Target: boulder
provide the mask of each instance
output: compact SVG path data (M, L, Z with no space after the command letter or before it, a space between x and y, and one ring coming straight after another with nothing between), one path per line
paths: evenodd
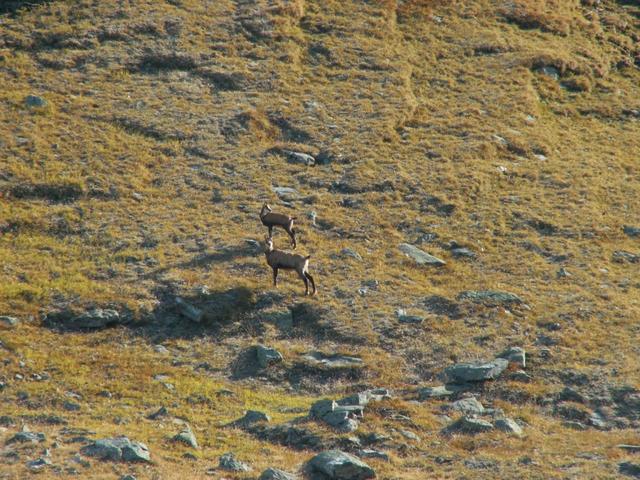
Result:
M405 243L399 244L400 251L414 260L417 264L422 265L442 266L447 265L445 261L427 253L416 247L412 245Z
M87 446L81 449L81 453L86 456L94 457L103 460L108 460L132 462L150 462L150 453L147 446L140 442L133 441L125 436L110 438L98 440Z
M45 441L45 434L41 433L32 432L25 428L24 426L23 431L17 433L8 439L6 443L8 444L17 443L37 443Z
M298 163L303 164L307 166L312 166L316 164L316 159L311 155L302 152L290 151L286 150L285 152L288 158L291 163Z
M640 464L636 464L629 462L621 462L619 465L619 472L624 475L631 476L636 478L640 478Z
M495 379L508 367L508 360L499 358L490 362L482 363L463 363L454 365L445 369L445 373L453 382L476 382Z
M176 296L175 303L177 308L180 314L186 318L196 323L200 323L204 316L204 311L192 305L181 298Z
M338 450L328 450L317 455L310 460L308 465L312 472L319 472L325 475L330 480L363 480L375 477L375 471L365 463L353 456Z
M96 308L87 311L79 315L73 316L69 320L64 322L64 326L68 328L87 329L98 329L117 324L123 323L124 319L120 315L117 310Z
M256 354L258 365L262 368L268 368L269 366L283 361L283 357L280 352L272 348L266 347L262 345L256 345Z
M231 425L234 426L245 427L256 423L263 422L270 422L270 417L266 414L259 411L250 410L246 411L244 416L234 421Z

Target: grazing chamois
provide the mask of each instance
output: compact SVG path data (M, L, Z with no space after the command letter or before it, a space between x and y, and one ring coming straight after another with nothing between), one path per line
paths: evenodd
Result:
M265 202L262 207L260 214L260 218L263 224L268 227L269 235L271 239L273 227L277 226L283 228L290 236L292 243L292 248L295 249L297 245L296 241L295 232L293 228L293 223L296 217L291 217L287 215L273 212L270 206Z
M277 277L279 269L288 270L295 270L304 282L305 286L305 295L309 295L309 281L313 289L312 295L316 295L316 286L313 278L308 272L308 268L310 255L306 256L302 255L274 249L273 244L273 240L270 236L265 239L265 254L268 265L273 269L273 278L274 286L277 287Z

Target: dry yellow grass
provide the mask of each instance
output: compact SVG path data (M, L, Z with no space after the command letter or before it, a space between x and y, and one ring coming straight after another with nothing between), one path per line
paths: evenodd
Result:
M155 464L141 468L93 462L90 473L69 460L79 447L65 442L53 454L55 463L95 478L113 478L134 471L138 478L204 478L221 453L232 451L259 471L269 465L295 470L313 454L259 441L246 433L221 427L248 408L265 410L277 423L297 416L282 409L306 408L319 396L336 396L367 386L384 386L402 392L437 383L437 375L452 362L491 358L508 345L521 345L531 353L532 384L496 383L479 397L527 423L524 440L498 433L447 439L440 434L440 402L412 403L410 393L371 409L360 430L386 433L407 427L422 438L413 445L395 431L391 437L409 446L391 453L391 462L369 461L381 478L614 478L618 462L631 458L614 445L637 442L637 430L567 430L542 402L563 387L558 373L566 370L638 388L639 265L612 262L613 251L640 252L638 240L622 233L622 225L640 226L640 90L638 8L628 2L532 1L196 1L51 1L0 20L0 270L0 312L24 319L19 328L1 332L2 411L55 438L61 427L36 424L28 416L53 412L102 436L123 433L149 444ZM242 286L257 297L272 289L263 256L244 254L245 240L265 237L257 212L265 199L299 218L299 251L310 253L320 296L309 302L331 308L345 334L365 340L346 343L336 336L283 338L273 325L243 321L194 329L156 317L150 325L88 333L62 333L42 326L42 313L58 307L114 306L131 309L140 321L166 307L167 293L189 296L201 284L218 293ZM298 356L313 349L362 356L367 370L358 380L337 379L324 386L265 378L231 379L232 360L247 347L260 341L277 347L286 357L282 372L294 368ZM521 312L467 305L459 319L424 312L424 299L435 294L454 301L461 291L488 288L512 291L532 307ZM163 403L191 423L202 446L194 463L168 440L178 425L142 418ZM440 270L416 267L396 249L400 242L415 243L428 232L438 236L420 247L448 261ZM281 149L331 154L331 161L311 167L289 162ZM280 289L283 307L300 302L301 281L284 273ZM418 309L426 318L421 326L401 326L394 321L396 308ZM38 456L34 449L12 465L3 464L1 478L25 478L24 459ZM455 260L445 245L453 239L478 253L475 261ZM80 413L61 410L68 391L82 394ZM463 462L472 456L496 462L496 469L472 470ZM287 205L272 190L276 186L294 187L300 195ZM552 360L542 359L538 335L553 336ZM49 105L35 109L24 106L26 95L41 95ZM501 390L512 389L528 400L515 404L501 398ZM384 408L411 416L413 426L386 417ZM338 255L347 246L364 257L361 262ZM153 375L167 374L176 391L168 391ZM361 296L356 290L373 279L380 285ZM562 322L562 331L549 333L540 324ZM31 373L50 373L48 382L30 381ZM168 357L153 350L155 342L172 350ZM555 67L558 79L542 72L543 67ZM573 276L556 278L561 265ZM306 215L317 211L317 228ZM193 368L206 361L211 371ZM278 231L275 245L287 243Z

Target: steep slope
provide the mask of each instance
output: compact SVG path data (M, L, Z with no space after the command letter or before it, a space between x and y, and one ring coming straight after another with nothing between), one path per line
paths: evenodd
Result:
M324 445L358 452L350 437L376 433L390 438L374 448L386 451L391 460L365 459L381 478L515 478L611 478L634 456L616 445L637 443L638 361L640 182L640 7L632 2L607 0L455 1L117 1L47 2L0 17L0 145L3 160L0 166L0 313L20 318L20 326L0 331L3 440L25 423L58 445L47 468L57 474L109 478L134 471L138 478L209 478L221 455L231 450L258 473L269 465L296 471ZM301 298L302 282L285 273L276 292L258 242L267 234L257 216L263 201L298 217L299 251L312 254L311 269L321 290L316 298ZM527 350L526 378L509 372L448 399L418 399L420 387L442 384L444 369L458 362L489 360L512 345ZM369 405L356 433L340 433L318 421L300 418L317 398L337 398L373 387L390 388L394 398ZM524 426L524 438L497 431L471 435L442 432L461 415L447 409L450 403L469 394ZM143 466L93 461L87 467L73 456L91 439L119 434L147 443L155 463ZM289 421L319 442L301 443L296 434L224 427L247 409L265 410L275 426ZM6 446L2 478L24 478L42 446ZM76 330L76 315L96 307L119 312L115 328ZM262 371L253 367L254 345L259 342L279 349L285 361ZM409 243L446 261L443 267L418 266L397 247ZM364 362L333 369L313 361L314 352L355 356ZM201 444L197 451L170 441L187 420ZM470 291L509 291L521 301L478 301ZM203 312L202 323L190 322L176 302L177 296ZM312 154L316 165L301 164L290 151ZM163 404L170 416L152 420L144 417ZM276 246L287 246L285 233L276 232Z

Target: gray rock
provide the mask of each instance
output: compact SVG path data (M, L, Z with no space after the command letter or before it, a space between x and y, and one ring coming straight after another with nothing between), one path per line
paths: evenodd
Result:
M262 345L256 345L256 355L259 366L264 369L269 367L269 366L283 361L283 356L276 350L272 348L266 347Z
M313 403L310 409L309 416L315 419L322 419L326 415L331 412L337 407L337 403L335 401L327 399L323 399Z
M640 445L618 444L617 447L625 451L632 453L640 453Z
M629 462L620 462L619 465L619 472L624 475L631 476L636 478L640 478L640 464L636 464Z
M69 327L83 329L96 329L103 328L110 325L122 323L123 320L117 310L96 308L87 311L70 319L70 321L64 324Z
M560 72L559 71L556 67L552 66L544 66L538 69L538 71L544 75L548 76L554 80L559 80L560 76Z
M467 248L461 247L457 248L453 248L451 251L452 255L456 258L470 258L472 259L476 257L476 254L471 250Z
M263 471L258 480L296 480L296 476L281 470L272 468L269 468Z
M418 400L422 401L433 398L439 398L448 397L453 395L459 391L463 389L463 387L456 385L443 385L441 386L429 387L425 387L419 390L418 391Z
M451 433L458 432L472 434L480 433L492 430L494 428L493 424L485 420L467 416L463 416L445 429L445 433Z
M531 382L532 378L528 373L523 370L519 370L510 374L508 378L509 380L518 382L527 383Z
M180 442L192 447L196 449L199 448L196 438L189 425L185 425L185 428L173 437L172 440L176 442Z
M308 166L312 166L316 164L316 159L311 155L305 153L286 150L285 153L286 153L290 162L295 163L300 163Z
M266 414L260 411L248 410L242 418L238 419L231 424L236 425L242 427L248 426L256 423L263 422L270 422L270 417Z
M322 421L343 432L351 432L356 430L358 426L358 419L363 418L363 406L359 405L340 405L334 401L325 399L316 402L312 405L309 413L309 417Z
M103 460L108 460L132 462L150 462L150 453L147 446L140 442L132 441L124 436L98 440L87 446L82 448L80 452L84 455L94 457Z
M520 347L510 347L498 355L498 358L502 358L507 359L510 363L514 363L522 368L526 368L526 354L524 349Z
M422 265L442 266L447 265L445 261L427 253L416 247L412 245L405 243L399 244L400 251L414 260L417 264Z
M299 198L299 193L296 189L288 187L272 187L272 189L281 199L285 200L293 200Z
M445 374L454 382L475 382L495 379L508 367L508 360L499 358L490 362L482 363L462 363L449 367L445 370Z
M584 431L588 429L588 427L582 423L577 421L565 421L561 424L567 428L569 428L575 430Z
M151 420L155 420L164 417L168 416L168 410L163 406L153 413L148 415L146 418Z
M502 418L495 421L495 427L500 430L505 432L510 433L516 436L522 436L523 432L522 428L513 420L509 418Z
M370 458L381 459L385 461L389 461L389 455L385 452L373 449L362 449L357 452L358 457L363 458Z
M19 320L17 318L8 316L0 316L0 329L10 329L14 328L19 324Z
M626 251L615 251L612 256L612 260L617 263L640 263L640 255L631 253Z
M52 465L51 461L47 458L45 457L41 457L37 459L27 462L26 466L30 470L34 472L39 472L46 468L47 467Z
M29 431L25 426L22 431L17 433L8 439L6 443L8 444L17 443L37 443L45 441L45 437L44 433L38 433Z
M362 366L364 362L360 358L336 354L328 355L318 352L311 352L303 356L303 358L310 363L328 368L333 368L338 369L358 367Z
M464 291L459 294L458 299L463 300L470 300L479 303L484 303L490 305L497 305L520 304L524 303L520 297L512 293L507 292L486 290L487 291Z
M135 476L133 475L125 475L121 477L120 480L137 480Z
M358 261L362 261L363 259L361 255L354 250L350 248L343 248L339 254L343 257L350 257L355 259Z
M625 234L631 237L640 237L640 227L627 226L623 226L623 230Z
M181 298L176 296L175 303L177 308L180 314L192 321L196 323L200 323L204 316L204 311L192 305Z
M27 107L34 108L42 108L47 106L48 102L42 97L34 95L29 95L25 98L24 102Z
M65 401L63 404L63 408L68 411L77 411L81 410L81 405L75 402L69 401Z
M382 401L380 400L391 398L391 395L388 389L382 388L378 388L376 389L372 389L357 393L358 394L351 395L337 401L337 405L347 405L366 406L369 402L374 401Z
M338 450L328 450L317 455L310 460L308 465L312 471L321 473L327 476L329 480L363 480L375 477L375 471L365 463L353 456Z
M245 472L252 470L247 464L236 459L233 453L226 453L220 457L219 464L219 468L228 471Z
M559 278L567 278L572 276L571 274L566 268L562 267L557 272L556 276Z
M422 440L419 436L412 432L407 430L399 430L400 434L404 437L410 440L417 441L415 442L419 442Z
M482 415L485 411L484 407L476 398L470 397L453 402L449 407L452 410L460 412L467 415Z
M424 321L424 317L416 315L408 315L404 309L397 309L396 313L399 323L414 324L419 324Z

